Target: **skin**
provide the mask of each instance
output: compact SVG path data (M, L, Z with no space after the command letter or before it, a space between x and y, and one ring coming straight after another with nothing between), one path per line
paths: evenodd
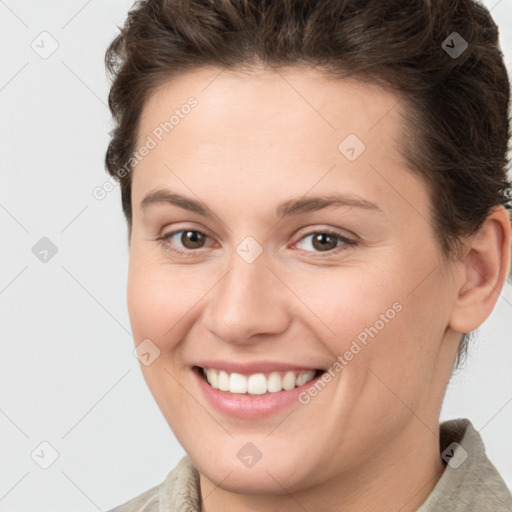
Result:
M149 338L161 352L151 365L142 367L145 379L167 422L199 471L203 511L364 511L415 511L433 490L445 467L439 451L439 413L461 334L476 329L490 315L505 280L510 256L510 221L504 208L492 213L477 234L466 240L458 259L444 259L431 227L428 190L421 178L411 172L401 154L403 120L398 96L382 88L352 80L332 80L309 68L295 67L273 71L258 68L249 73L206 68L180 75L160 87L146 102L139 128L139 143L193 95L199 104L137 164L133 174L132 205L133 210L128 283L128 308L136 345ZM356 336L372 325L396 302L402 308L307 406L297 403L269 417L251 421L225 416L206 403L190 367L201 359L248 361L272 360L327 369L348 350ZM333 193L346 194L374 203L379 209L337 206L278 220L273 211L285 200ZM146 194L162 187L202 202L216 214L210 219L166 202L140 207ZM356 134L367 149L352 163L337 148L348 134ZM332 230L358 243L313 246L311 234ZM198 250L179 234L162 245L158 238L179 229L201 231L207 238ZM250 265L235 250L250 235L264 250ZM249 441L263 454L261 460L251 468L244 467L236 453ZM171 252L171 247L187 251L186 256Z

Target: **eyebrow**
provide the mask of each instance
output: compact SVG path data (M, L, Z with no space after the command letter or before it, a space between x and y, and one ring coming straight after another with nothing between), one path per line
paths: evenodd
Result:
M280 204L276 209L275 213L278 218L282 218L301 214L336 206L345 206L356 207L368 210L372 210L383 213L380 207L373 203L364 199L348 195L323 195L321 196L310 196L306 198L302 197L288 200ZM164 203L173 205L209 218L217 216L204 203L170 191L166 189L158 189L147 194L140 203L141 209L145 209L151 205Z

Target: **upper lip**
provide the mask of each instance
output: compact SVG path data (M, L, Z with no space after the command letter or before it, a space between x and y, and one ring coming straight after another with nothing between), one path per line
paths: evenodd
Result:
M223 370L229 373L238 373L248 375L258 373L265 373L275 371L297 371L318 370L318 367L314 367L287 363L283 362L269 361L239 362L220 360L203 360L198 362L193 366L198 366L202 368L211 368L219 370Z

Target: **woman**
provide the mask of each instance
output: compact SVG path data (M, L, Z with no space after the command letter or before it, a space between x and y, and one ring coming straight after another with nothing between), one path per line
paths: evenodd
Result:
M147 0L136 4L119 36L110 45L106 58L113 80L109 101L116 124L106 158L107 169L120 184L129 233L128 307L138 356L147 383L165 418L187 454L162 483L114 510L118 512L181 511L391 511L512 510L512 496L486 454L479 434L466 418L439 423L441 406L451 372L465 354L469 335L489 317L507 277L511 243L507 167L509 84L493 20L482 6L470 0L284 0L280 2L244 0Z

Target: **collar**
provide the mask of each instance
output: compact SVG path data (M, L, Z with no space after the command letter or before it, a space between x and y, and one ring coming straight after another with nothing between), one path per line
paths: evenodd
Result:
M495 467L486 455L484 443L479 433L468 419L460 418L443 422L440 426L440 447L441 455L447 463L443 474L435 487L427 499L420 507L417 512L461 512L470 510L474 512L508 512L512 511L512 496L505 483Z

